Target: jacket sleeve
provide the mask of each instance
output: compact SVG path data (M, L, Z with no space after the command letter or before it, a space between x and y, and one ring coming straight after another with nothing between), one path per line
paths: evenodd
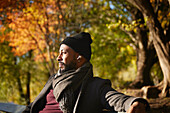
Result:
M126 112L132 104L133 102L138 101L145 103L147 105L147 109L149 108L149 104L148 103L145 99L137 97L129 96L122 93L118 92L112 88L111 89L111 84L109 80L106 82L104 82L106 83L102 85L101 90L101 102L104 107L104 108L109 109L113 109L111 110L122 112Z

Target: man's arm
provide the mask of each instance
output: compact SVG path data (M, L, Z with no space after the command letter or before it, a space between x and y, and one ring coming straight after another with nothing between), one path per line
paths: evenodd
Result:
M115 110L116 111L131 113L135 113L136 110L140 112L136 112L137 113L146 113L146 110L150 110L148 109L150 108L148 102L144 99L142 98L129 96L122 93L118 92L112 88L111 87L109 84L105 84L104 86L103 84L103 87L101 91L102 100L101 100L103 104L103 106L109 107L107 106L109 106Z

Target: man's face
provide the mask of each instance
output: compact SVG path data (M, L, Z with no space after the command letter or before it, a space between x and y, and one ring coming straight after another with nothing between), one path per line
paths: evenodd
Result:
M68 46L64 44L63 43L60 47L59 54L57 58L57 59L59 63L59 67L61 70L61 72L64 72L72 69L76 69L77 65L77 59L76 58L78 57L76 57L78 53L77 53L72 49Z

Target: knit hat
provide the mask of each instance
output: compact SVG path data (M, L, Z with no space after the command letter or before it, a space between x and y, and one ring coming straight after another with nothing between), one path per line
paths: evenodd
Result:
M90 34L85 32L82 32L74 36L65 38L60 44L61 46L61 44L65 44L71 48L76 52L83 56L84 57L89 61L91 58L91 45L90 45L92 42L91 36Z

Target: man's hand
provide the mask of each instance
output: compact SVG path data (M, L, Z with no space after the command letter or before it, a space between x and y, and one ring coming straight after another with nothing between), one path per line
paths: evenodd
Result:
M127 112L128 113L146 113L146 105L140 102L137 101L132 104Z

